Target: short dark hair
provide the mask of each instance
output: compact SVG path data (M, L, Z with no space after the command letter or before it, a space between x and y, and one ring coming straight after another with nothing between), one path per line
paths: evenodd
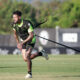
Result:
M22 16L22 12L18 10L16 11L15 12L14 10L13 15L15 14L19 16Z

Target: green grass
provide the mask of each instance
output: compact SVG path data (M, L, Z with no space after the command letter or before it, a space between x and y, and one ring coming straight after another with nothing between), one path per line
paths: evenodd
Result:
M40 57L37 58L33 60L33 78L29 80L80 80L80 55L49 55L49 59L50 58L47 62L44 58ZM4 56L0 55L0 80L25 80L24 77L27 73L27 65L23 60L21 55L8 55Z

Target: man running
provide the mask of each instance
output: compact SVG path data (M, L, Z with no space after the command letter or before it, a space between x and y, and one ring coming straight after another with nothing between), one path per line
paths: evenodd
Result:
M35 57L41 56L46 57L44 58L48 59L48 55L43 51L45 50L41 50L40 52L33 54L31 54L32 50L34 47L36 40L34 33L34 30L32 24L29 20L25 20L21 18L22 14L21 11L17 11L19 10L13 12L13 21L12 25L15 39L16 39L17 44L17 48L21 50L22 54L22 56L25 62L27 62L28 72L28 73L25 77L25 79L30 78L32 78L32 59L37 58Z

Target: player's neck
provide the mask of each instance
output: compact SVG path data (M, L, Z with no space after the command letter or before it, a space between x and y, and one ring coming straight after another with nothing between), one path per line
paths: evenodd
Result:
M21 18L18 22L18 24L21 24L22 19Z

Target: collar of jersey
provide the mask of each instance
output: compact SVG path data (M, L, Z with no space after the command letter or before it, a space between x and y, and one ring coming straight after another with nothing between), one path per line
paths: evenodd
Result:
M17 27L22 27L23 23L23 19L22 19L20 24L16 24L19 26Z

